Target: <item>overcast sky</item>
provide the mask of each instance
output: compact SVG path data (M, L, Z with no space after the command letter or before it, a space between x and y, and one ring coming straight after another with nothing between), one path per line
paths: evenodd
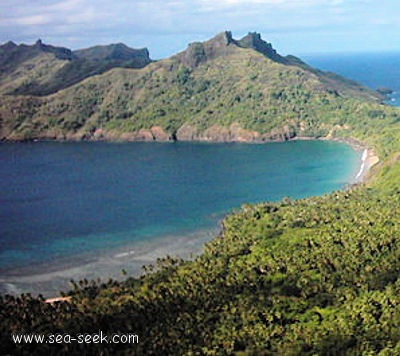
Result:
M189 1L175 0L0 0L0 44L12 40L17 43L34 43L39 37L46 43L65 46L74 49L89 47L94 45L121 42L135 48L148 47L153 59L167 57L186 48L189 42L207 40L223 30L231 30L235 38L240 38L248 32L258 32L282 54L292 54L297 55L322 52L371 51L400 50L400 0L193 0Z

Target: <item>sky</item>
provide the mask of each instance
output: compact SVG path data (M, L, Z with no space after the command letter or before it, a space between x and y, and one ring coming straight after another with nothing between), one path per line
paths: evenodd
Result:
M400 0L191 0L12 0L0 0L0 44L11 40L17 43L33 44L39 37L44 43L76 49L86 48L91 46L122 42L133 48L148 47L152 59L165 58L185 49L190 42L206 40L223 31L228 30L232 31L233 37L238 39L250 32L257 32L282 55L291 54L297 55L314 53L351 52L400 51Z

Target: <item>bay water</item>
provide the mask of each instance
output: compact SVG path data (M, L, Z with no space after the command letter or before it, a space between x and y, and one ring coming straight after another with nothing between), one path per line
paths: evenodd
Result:
M223 216L246 203L255 203L269 200L276 201L285 197L300 198L321 194L342 188L353 180L359 168L360 153L343 143L322 141L296 141L287 143L249 144L230 143L224 144L198 143L129 143L77 142L71 143L49 142L0 144L0 292L32 292L54 294L61 289L65 290L70 279L105 277L119 278L122 268L137 275L141 266L167 254L189 256L190 252L199 253L204 244L218 233L219 223Z

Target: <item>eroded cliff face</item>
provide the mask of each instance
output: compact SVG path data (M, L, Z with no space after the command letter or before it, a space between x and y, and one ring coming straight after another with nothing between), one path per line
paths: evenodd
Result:
M149 129L142 129L136 132L126 132L106 131L102 129L98 129L90 136L82 137L82 139L91 140L122 141L142 141L149 142L153 141L162 142L174 141L175 139L172 135L168 134L162 127L158 126L153 126Z
M218 125L213 125L202 132L199 132L196 127L189 125L183 125L178 131L176 135L177 140L184 141L188 141L195 140L199 141L222 142L252 142L261 140L261 136L258 132L244 129L237 123L232 123L229 127L225 127Z
M266 134L262 134L256 131L242 128L239 123L234 123L227 127L217 125L213 125L202 132L201 132L195 127L189 124L181 126L176 135L176 139L180 141L191 141L193 140L198 141L221 142L259 142L282 141L286 141L292 139L296 136L295 130L286 124L282 128L277 128Z
M127 132L123 133L112 131L106 131L102 129L98 129L89 136L81 136L77 135L68 137L53 137L60 139L99 141L97 140L114 141L136 141L153 142L191 141L212 142L248 142L250 143L278 141L286 141L296 137L295 130L287 125L273 130L267 134L261 134L257 131L244 129L238 123L234 123L229 126L213 125L202 132L196 127L190 124L185 124L178 130L176 134L172 135L168 133L160 126L154 126L149 129L142 129L136 132Z

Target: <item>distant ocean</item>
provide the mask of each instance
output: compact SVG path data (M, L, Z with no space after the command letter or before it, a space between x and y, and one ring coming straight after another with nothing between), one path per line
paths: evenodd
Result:
M242 204L281 199L286 196L297 198L319 195L342 188L353 180L360 167L360 153L343 144L331 142L308 141L260 145L180 143L169 144L123 143L50 143L0 144L0 293L14 293L29 292L55 295L61 290L66 290L70 279L120 277L122 269L134 274L139 273L142 265L152 263L159 257L178 254L187 257L192 252L198 253L206 241L210 240L219 231L219 222L225 214L239 208ZM391 104L400 106L400 54L345 54L301 57L310 65L349 77L373 88L387 87L395 91L389 99Z
M400 106L400 52L385 52L383 53L360 53L305 55L300 57L308 64L325 71L331 71L357 81L375 90L383 87L391 89L393 92L388 98L388 103L396 106Z

